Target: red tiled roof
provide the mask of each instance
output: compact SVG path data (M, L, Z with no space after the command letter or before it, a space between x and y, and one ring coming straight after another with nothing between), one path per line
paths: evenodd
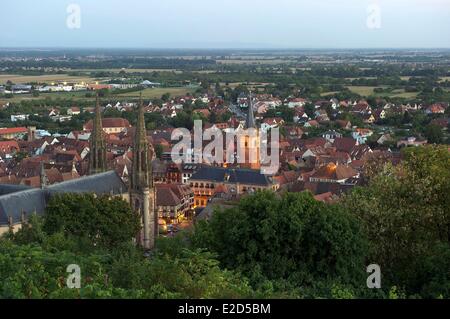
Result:
M128 120L121 118L103 118L102 120L102 124L103 128L126 128L131 127L131 126ZM91 119L84 127L85 130L92 130L93 128L93 122Z
M3 152L10 152L14 150L19 150L20 148L17 141L0 141L0 151Z
M321 167L312 175L311 174L311 178L325 179L334 180L338 180L347 179L355 176L359 173L351 167L349 166L340 165L336 165L332 163L329 164Z
M15 127L13 128L0 128L0 135L10 134L19 133L25 133L27 132L27 128L23 127Z

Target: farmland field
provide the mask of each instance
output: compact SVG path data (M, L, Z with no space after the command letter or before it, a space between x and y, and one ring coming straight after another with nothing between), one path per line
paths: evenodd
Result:
M87 72L91 73L100 72L115 72L119 73L119 72L123 71L126 73L144 73L149 72L147 73L158 72L174 72L178 74L184 73L183 72L183 71L176 69L160 69L152 68L154 69L136 68L129 68L131 69L125 68L112 68L108 69L106 68L104 69L73 69L70 71L75 72Z
M262 59L233 59L217 60L216 62L219 64L244 65L248 64L255 65L259 64L260 65L270 65L275 64L275 65L288 63L295 62L294 60L274 59L264 59L260 58Z
M196 90L195 88L179 87L176 87L172 88L151 88L145 89L141 91L142 93L143 98L149 98L151 99L156 98L160 98L163 94L168 93L172 95L170 96L185 95L188 93L192 93ZM114 95L114 96L123 97L138 97L140 93L140 91L135 91L137 92L131 92Z
M374 94L374 89L377 87L369 86L348 86L348 89L353 92L362 96L369 96Z
M21 83L39 83L62 82L92 82L97 80L86 76L72 76L65 74L53 74L33 76L26 75L8 74L0 74L0 84L5 84L9 80L16 84Z

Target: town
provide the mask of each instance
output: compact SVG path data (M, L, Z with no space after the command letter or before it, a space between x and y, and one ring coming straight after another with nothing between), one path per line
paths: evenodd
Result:
M417 299L435 299L433 311L450 298L450 79L449 5L444 1L322 1L217 1L213 0L93 1L40 1L38 5L19 0L0 3L0 299L111 299L101 310L132 312L142 305L145 315L161 311L165 317L189 316L204 317L280 315L282 310L302 314L309 304L315 316L338 308L348 316L395 304L394 299L408 299L409 303L395 303L410 312L426 304ZM114 307L113 299L145 299L128 307ZM362 312L357 312L351 299L364 299ZM84 303L79 301L70 311L81 315ZM21 309L36 313L32 303Z
M184 95L174 96L163 94L160 98L144 99L143 111L148 128L147 139L154 148L152 163L152 174L156 190L156 206L161 233L170 233L193 222L195 218L207 218L214 207L239 200L242 196L264 189L280 192L297 192L310 191L318 201L332 203L356 186L364 184L365 165L378 159L396 165L402 160L401 148L448 142L449 103L444 101L427 102L416 99L405 99L400 103L374 96L338 99L339 94L326 94L320 99L311 99L311 94L301 93L304 88L296 87L281 94L268 93L274 89L257 83L233 87L209 84L204 80L196 85L197 89ZM32 82L13 84L4 76L6 88L0 106L4 127L0 129L1 171L0 184L39 188L79 178L89 174L88 162L95 109L95 102L88 99L64 101L64 106L46 98L44 107L41 100L16 100L12 97L43 92L65 92L86 90L90 96L100 96L100 108L106 146L107 170L114 170L126 185L132 170L132 151L135 119L133 115L138 106L139 94L165 88L155 88L159 83L132 77L127 81L140 83L121 86L96 82L36 84ZM236 130L252 127L265 132L278 128L281 133L279 144L279 168L270 175L259 173L260 163L202 163L189 161L173 163L172 149L176 143L171 136L177 126L193 130L193 118L202 121L203 129ZM126 97L114 97L115 89L133 89L133 95ZM2 217L3 229L8 229L8 215ZM24 103L31 112L19 112ZM194 154L194 143L186 153Z

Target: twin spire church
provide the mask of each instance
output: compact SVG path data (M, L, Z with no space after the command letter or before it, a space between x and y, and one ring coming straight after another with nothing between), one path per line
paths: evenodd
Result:
M126 184L114 170L108 169L107 156L107 146L103 129L100 104L97 96L94 119L89 141L88 166L88 175L54 184L49 185L43 162L41 163L40 178L40 189L27 185L20 185L0 184L0 235L6 232L19 230L32 214L43 215L50 199L58 194L71 193L92 193L98 196L104 195L121 197L128 202L134 211L138 213L141 218L142 227L137 239L138 244L149 250L153 249L158 232L158 218L156 206L156 194L153 180L152 167L152 161L155 153L152 145L148 141L144 117L144 108L141 96L137 110L138 114L133 145L132 160L132 170L129 176L129 184ZM259 152L259 136L251 137L243 135L241 145L245 145L245 157L250 159L250 153L255 153L255 161L243 164L241 168L259 169L260 165ZM257 130L253 111L252 98L250 94L248 113L245 128Z
M55 195L67 193L93 193L97 195L118 196L129 202L132 207L141 217L142 229L138 237L138 243L147 249L153 249L158 229L158 220L155 209L155 191L153 185L151 163L154 151L146 136L143 105L141 99L138 108L138 119L134 141L131 181L130 185L126 185L117 173L113 170L108 170L107 163L107 151L102 124L100 105L97 97L95 112L95 117L89 143L90 150L89 155L89 175L55 184L48 185L46 174L42 163L40 174L41 188L36 188L25 185L18 185L0 184L0 235L9 231L16 231L21 228L31 214L43 215L50 199Z
M153 146L148 141L146 132L143 105L141 96L138 108L138 115L133 148L132 169L128 196L122 196L126 199L128 199L133 209L141 215L142 229L139 240L145 249L153 249L158 232L158 219L155 208L155 192L153 183L151 162L154 154ZM107 171L106 152L106 144L102 125L100 105L97 98L95 113L95 118L93 122L93 128L90 138L89 169L89 175L100 174Z

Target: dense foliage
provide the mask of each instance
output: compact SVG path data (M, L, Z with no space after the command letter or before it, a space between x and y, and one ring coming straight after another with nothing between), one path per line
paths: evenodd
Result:
M446 147L428 146L408 149L404 152L404 161L396 167L389 165L379 166L379 173L370 180L368 187L358 189L344 200L344 207L358 216L369 237L370 249L370 260L381 265L385 283L402 287L408 293L428 297L450 296L450 198L450 155Z
M347 284L363 281L364 257L367 244L355 218L337 206L327 205L316 201L310 193L288 193L279 198L271 192L260 192L254 196L243 199L236 208L215 214L210 222L202 222L197 225L193 240L195 245L218 253L219 258L223 265L230 269L238 269L250 277L259 272L269 279L284 279L295 285L310 285L321 280L335 280Z

